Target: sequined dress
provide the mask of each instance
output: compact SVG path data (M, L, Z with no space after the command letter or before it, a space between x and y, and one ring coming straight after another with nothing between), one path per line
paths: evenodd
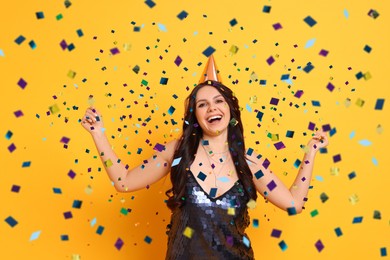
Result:
M250 221L247 208L247 204L249 197L245 194L243 186L239 179L226 193L214 198L210 197L208 193L204 191L195 178L193 174L189 171L187 175L186 193L187 191L186 202L183 207L177 209L172 213L170 227L168 234L168 247L166 256L166 260L196 259L254 259L253 253L248 236L245 234L245 230L248 226Z

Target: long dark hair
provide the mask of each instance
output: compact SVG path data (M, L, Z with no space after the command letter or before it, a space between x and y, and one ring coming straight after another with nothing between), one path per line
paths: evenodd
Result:
M185 194L185 188L187 177L187 173L195 157L202 134L202 130L197 121L195 113L196 105L196 97L198 90L205 86L212 86L218 90L228 104L230 108L231 119L235 118L235 123L231 122L228 126L228 142L229 148L238 176L242 183L249 198L256 200L257 196L256 190L252 179L252 175L245 157L245 147L243 133L243 126L241 120L241 115L238 100L230 89L219 82L209 80L196 86L187 98L185 102L185 112L182 135L179 141L174 154L174 159L181 158L179 163L171 168L170 176L173 187L165 192L168 197L167 205L172 211L178 207L184 205L186 199Z

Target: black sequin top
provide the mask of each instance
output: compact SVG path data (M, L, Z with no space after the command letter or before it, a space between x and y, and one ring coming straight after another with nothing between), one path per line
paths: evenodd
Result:
M239 180L225 193L217 197L211 198L208 193L203 190L191 172L188 172L186 188L187 195L185 204L181 208L177 208L172 214L168 234L168 244L166 260L179 259L205 259L209 260L214 259L254 259L253 251L248 236L244 233L250 222L247 206L249 198L244 191L243 186Z

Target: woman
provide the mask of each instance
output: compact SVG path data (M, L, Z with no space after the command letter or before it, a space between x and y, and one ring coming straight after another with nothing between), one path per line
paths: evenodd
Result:
M168 199L167 205L172 211L171 222L168 226L168 247L166 259L254 259L253 252L245 230L249 224L248 207L252 207L256 200L258 192L275 205L291 214L300 213L306 200L312 174L314 159L317 151L328 144L328 138L324 132L316 132L308 144L308 152L304 154L303 163L293 184L289 190L268 168L269 162L251 149L245 150L243 130L238 102L231 90L218 81L214 61L211 56L206 68L205 81L196 86L186 100L186 109L181 139L169 142L165 145L155 145L156 153L141 165L130 170L123 165L113 151L102 129L103 125L99 112L93 108L88 108L82 120L83 127L91 133L109 176L118 191L129 192L141 189L158 181L171 172L172 188L167 191Z

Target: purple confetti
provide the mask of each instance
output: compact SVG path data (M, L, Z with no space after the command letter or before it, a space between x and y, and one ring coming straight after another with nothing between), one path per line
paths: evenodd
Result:
M331 83L329 82L326 88L330 91L332 92L334 90L335 86Z
M8 146L8 150L12 153L16 148L16 147L12 142L12 144Z
M64 50L68 48L68 45L65 40L62 40L60 43L60 48L61 46L62 50Z
M309 122L309 124L308 129L312 131L314 131L315 127L315 123Z
M76 173L72 170L71 169L68 173L68 175L71 179L75 179L74 178L76 175Z
M303 94L304 92L302 90L299 90L295 93L294 97L300 98Z
M275 23L277 24L273 24L273 28L276 30L282 29L282 25L279 23Z
M277 142L279 143L275 143L274 145L277 150L279 150L285 148L286 148L284 144L282 143L284 142Z
M320 241L322 240L318 240L315 244L316 249L317 247L318 252L321 252L324 248L324 246L322 242Z
M73 217L71 212L69 210L68 212L64 212L63 214L66 220L67 219L72 218Z
M333 155L333 159L334 163L341 161L341 155L339 154L334 156Z
M157 143L153 149L158 151L161 152L164 150L165 150L165 146L161 144Z
M271 162L267 159L265 159L262 165L264 165L262 166L266 169L269 167L270 163Z
M266 60L268 64L268 65L272 65L275 61L275 59L271 56Z
M279 99L275 98L271 98L270 104L274 105L278 105Z
M181 66L180 65L182 61L181 57L179 56L178 55L174 62L177 66Z
M15 110L14 114L16 117L20 117L24 115L22 111L20 110L16 111Z
M62 143L68 144L68 143L70 140L70 138L65 137L61 137L63 138L59 141Z
M273 229L271 233L271 236L277 238L279 238L281 235L282 231L277 229Z
M110 50L111 54L115 55L120 53L119 49L116 47L111 49Z
M273 180L271 182L267 184L268 189L271 191L275 188L276 188L277 185L276 184Z
M118 249L116 250L120 250L124 244L123 240L120 238L118 238L117 241L116 241L114 246Z
M23 78L20 78L17 84L23 89L26 87L27 83Z
M326 57L328 55L329 51L322 49L319 54L320 55Z

